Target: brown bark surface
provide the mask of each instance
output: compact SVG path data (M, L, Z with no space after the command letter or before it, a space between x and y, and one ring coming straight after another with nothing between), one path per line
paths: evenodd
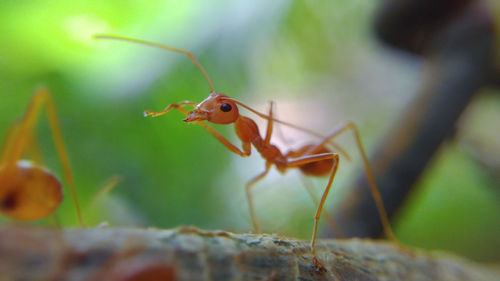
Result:
M445 254L415 252L401 249L391 243L357 239L337 240L320 240L318 244L318 259L327 268L327 273L316 272L311 259L309 243L274 235L237 234L220 231L205 231L194 228L184 227L171 230L145 229L56 229L21 226L0 228L0 281L27 280L147 280L282 280L460 280L500 280L500 268L481 265Z

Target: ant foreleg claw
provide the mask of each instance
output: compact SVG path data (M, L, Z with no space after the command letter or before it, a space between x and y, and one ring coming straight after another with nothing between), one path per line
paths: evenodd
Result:
M145 110L143 113L143 116L146 117L153 116L154 118L155 112L149 110Z
M316 272L320 274L324 274L323 273L327 272L327 269L319 262L315 256L313 256L313 261L315 269Z

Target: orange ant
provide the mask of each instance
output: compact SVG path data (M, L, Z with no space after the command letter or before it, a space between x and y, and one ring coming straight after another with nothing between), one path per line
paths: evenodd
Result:
M266 162L264 171L249 181L246 186L246 193L250 215L255 232L259 234L260 230L257 220L250 191L255 184L266 176L273 164L281 174L290 168L299 168L303 174L311 176L328 176L328 182L323 193L315 214L311 243L311 252L316 268L321 271L325 270L317 259L315 249L318 224L323 207L337 171L339 160L339 154L333 152L326 147L337 136L349 130L353 132L356 145L362 157L365 173L383 225L385 234L390 240L397 241L391 230L387 214L374 179L374 176L362 144L358 129L354 123L349 122L335 130L326 137L304 128L273 118L273 102L271 102L268 115L259 112L244 104L228 96L215 92L212 82L205 70L191 52L177 48L141 40L111 35L94 35L98 39L109 39L136 43L184 54L191 60L204 75L210 87L210 95L199 104L189 101L169 105L161 112L145 111L143 116L150 116L154 117L163 115L174 108L186 116L183 122L193 122L203 127L226 147L231 151L243 157L250 156L252 144ZM271 143L271 138L274 122L280 123L322 138L321 142L314 144L307 144L296 150L291 150L285 153ZM236 134L242 143L242 149L238 148L213 128L202 121L206 121L216 124L234 124ZM267 127L265 137L260 136L258 125L251 119L239 114L238 105L267 120ZM188 112L183 108L189 105L195 109Z
M34 94L23 118L12 125L6 137L0 161L0 212L9 217L18 220L31 221L47 217L53 213L61 203L63 197L61 183L51 172L40 166L39 156L33 161L22 160L25 153L33 144L34 139L33 132L42 109L45 108L53 139L63 170L65 180L69 188L79 223L84 226L77 198L68 155L63 140L54 102L51 95L47 89L40 87Z

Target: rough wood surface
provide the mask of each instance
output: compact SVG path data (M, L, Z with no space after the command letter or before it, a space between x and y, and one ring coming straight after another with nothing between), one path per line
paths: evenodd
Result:
M23 226L17 227L7 226L0 229L0 281L29 280L165 280L218 280L366 280L500 280L500 268L487 267L449 255L411 252L397 248L389 243L355 239L343 240L320 240L318 244L318 257L328 271L322 274L315 271L311 261L309 242L295 240L274 235L235 234L221 231L204 231L189 227L183 227L171 230L145 229L67 229L63 230Z

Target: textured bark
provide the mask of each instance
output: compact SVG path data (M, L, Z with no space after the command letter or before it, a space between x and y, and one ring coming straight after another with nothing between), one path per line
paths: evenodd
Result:
M432 280L500 280L500 268L487 267L444 254L419 253L401 249L389 243L355 239L343 240L320 240L318 244L318 258L327 269L327 273L316 272L311 259L309 242L299 241L274 235L235 234L221 231L212 232L186 227L170 230L144 229L67 229L63 230L23 226L0 228L0 280L128 280L218 280Z

